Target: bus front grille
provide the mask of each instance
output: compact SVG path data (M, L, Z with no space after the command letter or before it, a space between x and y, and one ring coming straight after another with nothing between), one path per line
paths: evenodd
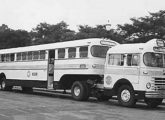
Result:
M155 88L158 90L165 90L165 78L155 78Z

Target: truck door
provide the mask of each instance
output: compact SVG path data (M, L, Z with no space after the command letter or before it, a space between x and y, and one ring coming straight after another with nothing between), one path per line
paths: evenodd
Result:
M53 89L54 73L54 69L55 57L55 50L49 50L48 59L48 71L47 75L48 73L47 77L48 75L47 82L47 88L49 89Z
M127 62L126 60L127 64L127 67L125 67L124 72L125 76L130 80L131 80L132 83L139 83L140 71L140 66L139 68L140 62L140 54L138 54L134 53L136 54L127 54Z

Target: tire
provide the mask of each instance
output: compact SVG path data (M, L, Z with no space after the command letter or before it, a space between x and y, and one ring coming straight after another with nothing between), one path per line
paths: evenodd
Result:
M13 87L14 86L7 86L6 83L6 79L7 78L3 77L1 79L1 90L6 91L11 91Z
M89 96L89 90L88 86L85 82L81 81L75 81L72 86L71 90L72 98L75 100L80 101L84 101L88 100Z
M22 87L22 91L28 93L33 92L33 91L32 87Z
M118 91L118 94L117 98L118 96L118 101L120 105L127 107L134 107L135 104L137 100L135 99L135 95L134 91L132 87L128 85L124 85L120 87Z
M162 103L163 99L161 98L145 98L145 103L147 104L148 108L155 108Z

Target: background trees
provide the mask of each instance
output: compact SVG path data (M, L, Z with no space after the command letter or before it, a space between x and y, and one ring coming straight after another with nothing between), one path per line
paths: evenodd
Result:
M31 39L28 32L24 30L13 30L9 28L8 27L7 25L4 25L0 26L0 49L10 48L17 47L21 47L31 45Z
M41 23L39 24L29 32L28 32L24 30L16 30L10 29L7 25L3 24L0 27L0 49L16 47L19 47L31 45L42 44L58 42L66 41L83 39L88 38L106 38L111 39L120 43L137 43L146 42L151 39L154 38L158 38L165 39L165 10L161 10L155 13L149 13L149 16L142 17L138 18L131 18L131 23L127 23L123 25L118 25L117 29L114 29L106 30L106 25L98 25L94 27L92 27L88 25L79 25L78 30L78 32L73 31L75 30L70 30L66 22L62 21L54 25L55 24Z
M130 24L118 25L118 30L122 32L125 40L125 42L134 42L132 43L146 42L151 39L155 38L159 38L164 39L165 37L165 10L160 10L159 12L155 13L150 13L149 12L150 16L148 16L137 18L131 18L132 24Z
M51 25L46 23L41 23L35 28L31 31L31 34L30 32L33 42L33 44L43 44L48 43L59 42L71 40L74 40L75 31L73 31L69 29L68 30L68 25L64 22L63 21L55 25Z

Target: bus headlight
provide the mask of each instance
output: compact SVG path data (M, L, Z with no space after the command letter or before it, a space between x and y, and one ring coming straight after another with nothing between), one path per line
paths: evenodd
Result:
M146 88L149 89L151 88L151 83L149 81L146 85Z

